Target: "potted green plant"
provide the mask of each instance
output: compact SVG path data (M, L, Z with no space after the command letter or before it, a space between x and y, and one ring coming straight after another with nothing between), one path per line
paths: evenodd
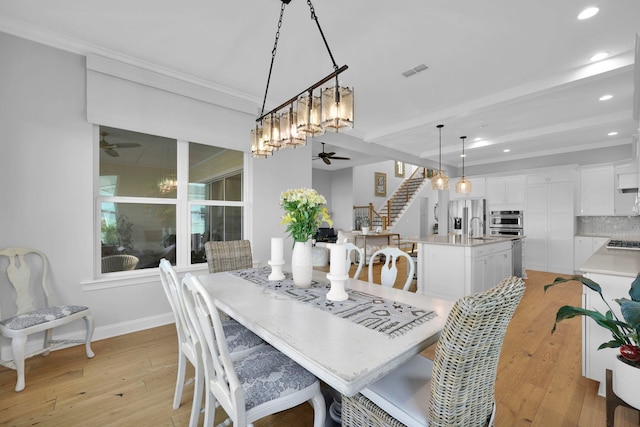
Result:
M640 407L640 395L637 391L637 386L640 382L640 274L638 274L631 284L629 295L630 299L623 297L614 300L619 304L623 319L620 320L602 294L601 286L594 281L582 276L574 276L569 279L559 277L543 288L545 292L550 287L569 281L578 281L591 290L597 293L609 309L604 314L596 310L589 310L581 307L563 306L557 311L556 319L552 330L552 334L560 321L578 316L586 316L594 320L597 324L612 333L612 340L602 343L597 350L608 348L619 348L620 354L612 363L613 381L613 390L616 395L627 403L636 408Z
M558 322L577 316L586 316L591 318L600 326L610 331L613 339L600 345L597 349L610 348L620 348L620 353L622 357L631 362L635 366L640 368L640 321L640 273L632 283L629 292L630 299L623 297L615 300L620 306L623 320L619 319L603 296L601 286L592 280L582 276L574 276L569 279L558 277L550 284L544 286L544 291L555 285L571 281L578 281L591 290L597 293L609 309L604 314L596 310L589 310L581 307L563 306L558 310L552 332L556 329Z

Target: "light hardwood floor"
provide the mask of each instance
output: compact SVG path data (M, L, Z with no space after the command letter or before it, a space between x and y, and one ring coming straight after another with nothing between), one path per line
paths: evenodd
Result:
M178 411L171 408L177 368L177 344L174 324L94 342L95 359L86 359L82 346L56 351L45 357L35 357L27 361L27 385L25 391L14 393L15 371L0 368L0 426L184 426L188 423L192 386L187 386ZM528 270L526 293L509 326L500 361L496 389L497 413L496 427L537 426L543 427L570 426L605 426L605 400L597 395L597 384L581 376L581 329L580 318L563 322L554 334L550 333L557 308L564 304L580 305L581 291L579 284L571 283L554 288L544 294L543 285L551 282L558 275ZM295 427L312 425L312 411L308 403L263 419L256 423L256 427ZM616 427L638 426L638 413L620 406L617 410ZM224 414L219 414L215 423L222 421ZM425 355L433 354L433 347L426 350ZM188 375L193 375L193 370L189 368Z

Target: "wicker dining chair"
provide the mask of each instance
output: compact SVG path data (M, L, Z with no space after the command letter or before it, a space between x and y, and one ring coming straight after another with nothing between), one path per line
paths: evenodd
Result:
M235 241L209 241L205 243L205 249L210 274L211 273L251 268L253 264L250 240L237 240Z
M139 262L139 258L133 255L125 254L118 254L114 255L111 255L101 258L101 272L104 273L134 270Z
M494 390L498 361L507 326L525 290L524 282L518 277L509 277L493 288L481 293L461 298L457 301L448 317L437 345L433 362L420 355L415 356L403 365L352 397L342 396L342 427L457 426L471 427L492 425L495 414Z

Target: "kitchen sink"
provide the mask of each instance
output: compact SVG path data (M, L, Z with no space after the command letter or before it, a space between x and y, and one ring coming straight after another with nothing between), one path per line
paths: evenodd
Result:
M472 240L485 241L490 241L497 240L493 238L481 237L471 237L468 239Z

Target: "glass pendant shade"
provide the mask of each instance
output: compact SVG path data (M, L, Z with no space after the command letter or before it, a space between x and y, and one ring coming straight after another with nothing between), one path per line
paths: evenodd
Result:
M462 176L456 184L456 188L455 189L456 193L470 193L472 188L471 181L467 180L464 173L465 158L464 143L466 136L461 137L462 143Z
M432 188L434 190L445 190L449 189L449 178L440 170L439 169L438 173L431 178Z
M298 100L297 117L297 130L304 133L308 136L320 135L325 131L321 126L321 115L322 107L321 98L310 93L306 95L302 95Z
M273 150L272 147L266 145L262 137L264 129L257 127L251 130L251 149L252 157L267 157L273 154Z
M445 190L449 189L449 178L443 173L442 168L442 164L441 160L442 152L441 146L442 136L442 127L445 126L441 124L436 126L439 130L439 164L438 173L434 175L431 179L432 187L433 190Z
M337 131L343 128L353 128L353 117L354 113L353 104L353 90L346 87L341 87L336 84L336 86L324 89L322 92L322 127L326 129L331 129Z
M277 150L281 147L280 128L280 121L279 117L274 114L271 114L263 119L263 132L262 134L264 143L268 146L272 147L273 150Z
M472 190L472 183L463 175L460 180L456 183L456 187L455 189L456 193L470 193Z
M297 125L297 114L294 110L292 105L290 109L282 113L280 117L280 134L282 147L297 147L306 145L306 136L303 132L298 132Z

